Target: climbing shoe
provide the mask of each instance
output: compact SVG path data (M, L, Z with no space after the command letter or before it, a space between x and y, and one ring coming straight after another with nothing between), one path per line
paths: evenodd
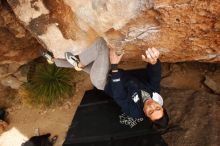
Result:
M83 69L79 67L79 63L80 63L79 59L71 53L70 52L66 52L65 55L66 60L75 68L75 70L80 71Z
M54 63L52 55L48 54L50 53L42 50L40 52L42 56L46 59L49 64L53 64Z

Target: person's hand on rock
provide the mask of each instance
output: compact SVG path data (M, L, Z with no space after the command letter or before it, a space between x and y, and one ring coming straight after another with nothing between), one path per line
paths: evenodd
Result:
M113 64L118 64L119 63L121 59L124 54L124 52L123 52L119 55L117 55L115 50L111 48L110 49L110 63Z
M148 48L145 52L145 54L142 54L142 60L148 63L152 64L156 64L157 62L158 57L159 59L159 54L160 54L158 50L155 48Z

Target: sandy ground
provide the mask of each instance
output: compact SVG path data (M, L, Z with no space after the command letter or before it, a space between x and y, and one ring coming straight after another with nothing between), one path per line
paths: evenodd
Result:
M9 126L7 131L3 133L0 137L0 146L20 146L24 142L30 137L36 134L37 129L39 129L40 134L45 134L49 132L53 135L59 135L58 140L55 146L60 146L64 143L66 133L71 122L74 114L84 94L84 91L91 89L92 87L88 77L85 73L79 76L79 81L76 88L76 92L73 98L64 102L63 106L46 109L40 109L35 107L31 107L27 105L18 104L8 109L9 114L8 118L10 122Z

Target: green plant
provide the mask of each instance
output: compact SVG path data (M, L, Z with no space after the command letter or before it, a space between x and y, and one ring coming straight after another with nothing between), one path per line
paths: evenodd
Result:
M32 98L33 102L42 103L48 105L59 102L60 101L64 98L72 96L74 91L73 74L73 70L71 69L63 68L59 68L54 65L50 65L45 63L38 63L40 64L35 64L35 67L34 72L31 73L31 76L29 80L25 85L26 89L30 92L30 98Z

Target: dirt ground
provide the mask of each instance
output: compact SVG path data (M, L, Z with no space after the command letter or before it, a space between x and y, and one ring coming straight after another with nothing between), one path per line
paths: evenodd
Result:
M7 131L0 135L0 146L20 146L24 142L30 137L35 135L38 130L40 134L45 134L49 132L53 135L50 136L58 135L58 140L55 146L60 146L64 143L66 133L71 122L74 114L83 96L85 91L92 88L88 75L81 73L76 75L78 79L78 83L76 86L76 93L72 99L66 100L62 106L49 108L50 109L40 109L35 107L31 107L28 105L18 104L13 106L7 110L9 114L8 118L10 123Z
M213 77L220 78L220 69L216 68L211 72L204 73L206 66L191 65L187 66L185 64L170 66L165 65L163 66L162 83L161 81L162 88L161 93L165 100L165 106L170 116L171 122L170 120L171 127L177 127L164 135L163 137L169 146L220 146L220 123L219 125L220 117L220 96L213 93L201 83L203 80L205 75L209 75ZM41 109L21 104L17 104L8 109L10 124L7 131L0 136L0 146L18 146L36 133L36 129L39 129L40 134L44 134L49 132L53 135L58 135L59 137L55 146L60 146L64 143L65 136L76 109L80 102L85 91L92 88L89 78L89 76L81 72L76 75L78 82L76 89L76 92L73 98L64 102L62 106L55 107L47 109ZM209 68L210 71L213 68Z

